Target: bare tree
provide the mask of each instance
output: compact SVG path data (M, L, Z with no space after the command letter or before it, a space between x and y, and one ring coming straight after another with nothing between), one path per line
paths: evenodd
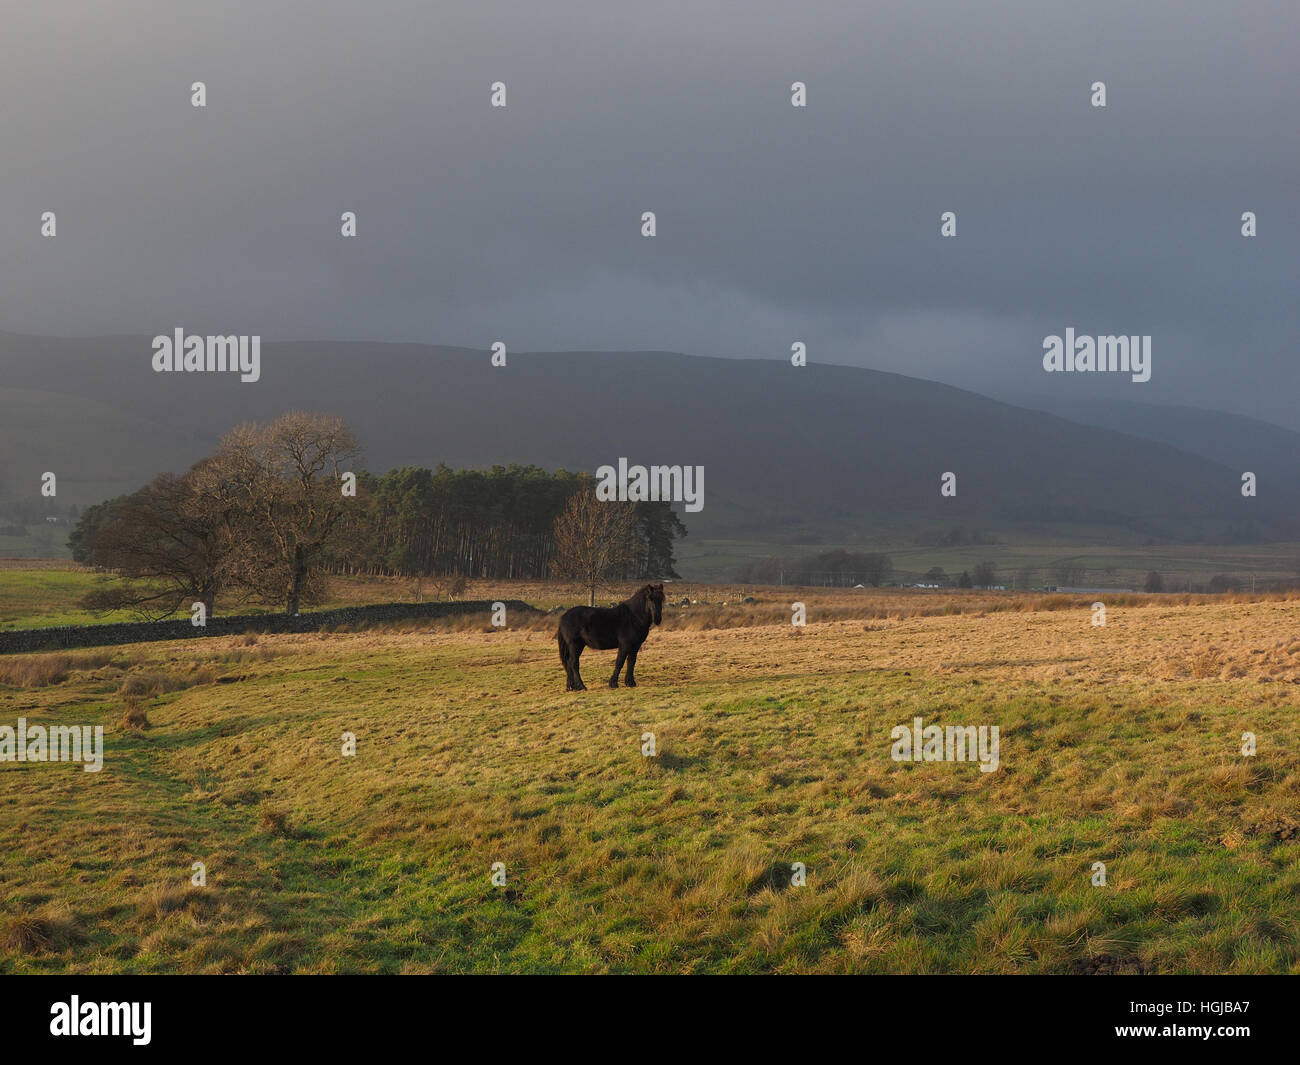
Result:
M1082 584L1086 576L1086 568L1075 559L1061 559L1052 564L1052 573L1057 586L1078 586Z
M235 513L229 494L211 492L211 461L204 459L181 477L163 473L142 489L116 503L108 520L96 528L87 546L89 561L126 578L125 582L90 592L82 602L90 609L105 611L130 607L146 617L167 617L190 601L202 602L208 615L214 612L216 596L231 584Z
M213 472L223 491L238 502L243 536L241 559L233 574L238 582L265 599L283 601L289 615L297 614L302 603L321 596L323 577L313 566L351 502L342 493L342 476L360 452L355 436L340 417L295 411L286 413L268 425L245 424L228 433L214 459Z
M589 606L594 606L597 587L619 573L634 557L635 504L598 500L592 487L585 487L572 496L554 523L555 555L552 567L558 576L578 581L589 591Z
M434 578L431 583L436 596L441 599L452 600L458 599L465 593L468 583L466 578L460 574L450 574Z

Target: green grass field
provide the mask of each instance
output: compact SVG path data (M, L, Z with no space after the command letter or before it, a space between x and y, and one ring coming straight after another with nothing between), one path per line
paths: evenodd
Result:
M79 608L77 601L94 588L100 580L93 572L70 569L0 569L0 630L48 627L70 625L88 625L137 620L133 613L126 611L98 614Z
M96 613L82 608L78 603L87 593L115 579L87 569L73 568L53 568L54 563L38 567L32 563L11 568L0 568L0 630L36 628L73 625L91 625L141 620L134 611L124 610ZM328 599L310 609L328 609L340 606L414 600L418 591L412 580L351 577L332 578ZM217 604L222 613L255 614L276 611L275 607L257 603L240 603L223 600ZM432 588L426 584L426 595L432 595Z
M225 638L0 659L0 722L104 724L107 750L102 773L57 764L0 765L0 972L1300 972L1300 602L1162 604L1112 608L1106 628L1091 627L1087 609L970 611L923 618L883 608L880 621L818 621L793 629L786 603L772 598L772 623L701 630L686 609L669 611L642 651L636 690L604 687L612 655L588 651L583 664L590 692L566 695L551 628L399 631ZM1002 766L988 775L971 763L894 763L889 730L917 716L930 723L998 724ZM190 887L193 862L206 863L207 887ZM806 864L807 886L789 885L793 862ZM1244 731L1259 738L1255 757L1240 754ZM356 756L342 756L342 733L356 733ZM643 733L655 733L657 756L642 756ZM124 721L128 709L147 714L147 730ZM1096 861L1107 865L1107 886L1091 884ZM505 863L505 886L490 882L495 862Z

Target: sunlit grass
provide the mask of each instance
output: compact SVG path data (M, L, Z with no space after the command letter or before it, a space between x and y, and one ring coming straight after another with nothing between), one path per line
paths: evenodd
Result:
M548 629L387 633L243 637L76 652L46 668L38 655L0 658L0 722L105 724L108 750L101 774L63 766L0 764L0 971L237 971L1300 972L1299 602L1113 608L1103 630L1080 608L819 622L794 630L786 602L768 601L772 624L704 630L675 629L671 611L641 653L637 690L605 688L612 654L588 651L582 660L590 692L566 695L556 647ZM974 764L891 762L889 729L917 715L929 722L999 725L1002 768L986 775ZM128 702L147 713L148 728L126 726ZM807 866L807 887L789 886L791 863ZM192 862L206 863L207 887L191 888ZM1239 753L1245 731L1258 737L1254 759ZM343 732L356 734L357 756L342 758ZM643 733L655 733L658 756L642 757ZM492 863L505 862L506 886L490 884ZM1091 885L1096 861L1106 863L1107 887Z

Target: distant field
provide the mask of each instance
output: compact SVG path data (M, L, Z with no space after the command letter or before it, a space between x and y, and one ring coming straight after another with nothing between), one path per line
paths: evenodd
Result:
M1057 583L1054 572L1063 561L1084 569L1082 586L1141 589L1148 571L1160 571L1169 591L1184 591L1188 581L1203 584L1218 574L1239 578L1248 589L1252 575L1259 582L1294 580L1300 575L1300 543L1278 543L1259 545L1169 545L1120 547L1087 543L1069 544L1056 540L1002 543L967 547L920 547L907 542L875 541L802 545L714 540L692 540L688 537L677 545L678 569L701 581L733 580L742 565L764 557L799 559L841 547L851 550L887 553L896 569L896 579L915 580L935 565L954 577L984 562L993 563L1003 584L1024 587L1021 571L1028 570L1034 587Z
M0 568L0 629L34 628L64 625L92 624L136 620L132 613L119 611L107 615L97 614L78 608L77 601L94 587L99 579L93 571L80 569L40 568Z
M104 724L108 754L99 775L61 764L0 766L0 972L1147 972L1300 972L1300 601L1148 600L1109 607L1106 627L1093 627L1085 600L857 592L811 597L808 627L794 628L781 592L760 594L735 628L721 602L670 608L641 654L636 690L603 687L613 655L588 651L582 662L590 692L566 695L550 623L532 629L388 632L242 637L0 659L0 723ZM1001 768L986 775L973 763L894 763L889 730L912 721L1000 726ZM192 862L206 862L207 888L189 887ZM791 863L806 864L807 886L789 886ZM356 757L340 757L343 732L357 734ZM129 707L148 716L144 732L123 722ZM505 862L506 886L490 885L492 863ZM658 756L642 757L643 733L655 733ZM1240 754L1245 731L1257 735L1258 755ZM1091 886L1096 861L1107 865L1107 887ZM842 620L848 609L874 612L874 620Z
M69 531L68 527L52 526L29 526L27 536L0 535L0 558L31 558L38 559L65 558L70 560L71 554L66 542Z

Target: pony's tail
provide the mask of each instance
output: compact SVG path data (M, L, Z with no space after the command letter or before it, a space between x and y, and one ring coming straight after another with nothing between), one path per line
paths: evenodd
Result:
M558 643L561 662L566 666L568 665L567 643L562 632L557 630L556 637Z

